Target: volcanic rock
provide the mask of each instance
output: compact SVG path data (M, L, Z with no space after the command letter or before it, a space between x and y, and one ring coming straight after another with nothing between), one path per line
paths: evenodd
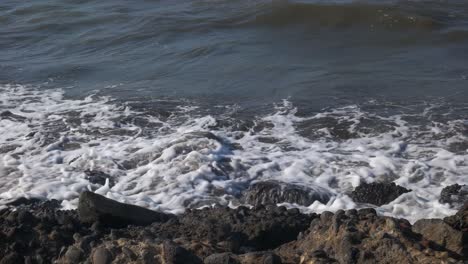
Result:
M458 254L443 246L431 242L423 236L413 231L408 220L379 216L368 210L350 214L340 210L330 217L317 218L312 221L310 227L301 238L281 246L274 251L282 258L283 263L406 263L462 263L463 255ZM449 230L445 227L442 227L441 232ZM441 228L441 225L437 225L433 228Z
M236 208L216 207L199 210L188 210L179 216L170 216L166 222L158 221L142 226L131 225L115 229L99 219L92 227L79 221L77 210L64 211L40 201L41 207L37 204L21 205L15 208L10 207L0 210L0 263L113 263L117 264L136 263L203 263L237 263L241 264L346 263L463 263L467 258L468 202L454 215L441 220L420 220L412 226L408 221L379 215L372 208L322 213L319 217L315 214L305 214L274 205Z
M373 204L379 206L389 203L397 198L402 194L412 191L400 186L399 186L394 183L364 183L354 189L354 191L350 195L354 202L363 203Z

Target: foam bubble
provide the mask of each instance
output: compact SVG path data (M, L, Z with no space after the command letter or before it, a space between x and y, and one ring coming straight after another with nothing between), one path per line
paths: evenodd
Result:
M406 218L412 221L427 217L442 217L455 213L454 209L438 202L439 194L443 187L454 183L467 184L468 160L466 127L467 120L457 117L434 120L439 110L437 106L430 105L418 111L383 114L364 110L357 105L325 110L308 116L299 116L296 108L287 99L277 106L272 114L255 117L253 128L240 130L218 125L221 121L232 118L233 109L226 106L220 115L196 115L197 107L181 106L176 108L168 118L162 118L150 111L140 110L113 101L111 97L90 96L80 100L65 99L61 90L43 90L17 85L0 86L0 112L5 113L0 120L0 204L20 196L62 200L62 206L68 209L76 207L78 194L85 190L91 190L116 200L174 213L183 212L186 207L210 206L214 204L237 205L242 192L254 181L275 180L306 186L314 186L317 191L324 190L335 195L327 204L316 203L304 207L296 206L307 212L331 211L369 206L354 203L347 194L362 182L391 181L413 190L389 204L376 209L382 214ZM91 175L105 175L105 182L94 181Z

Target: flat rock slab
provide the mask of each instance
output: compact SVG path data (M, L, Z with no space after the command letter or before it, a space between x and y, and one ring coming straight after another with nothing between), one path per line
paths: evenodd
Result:
M355 202L373 204L379 206L389 203L397 198L402 194L412 191L393 183L364 183L359 186L351 193L351 197Z
M92 192L86 191L81 194L79 199L78 212L80 221L84 223L91 223L98 222L107 227L124 227L130 225L148 225L154 222L164 222L172 218L172 215L154 211L142 207L118 202Z

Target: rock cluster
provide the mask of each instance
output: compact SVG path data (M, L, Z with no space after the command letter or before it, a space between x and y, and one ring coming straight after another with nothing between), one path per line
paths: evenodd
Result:
M0 211L0 263L92 263L96 264L119 263L235 263L243 264L266 263L276 264L283 263L460 263L467 260L468 203L456 215L438 220L421 220L412 225L406 220L376 215L375 209L350 210L307 215L293 209L272 205L233 209L222 207L208 208L200 210L189 210L182 215L174 216L116 202L92 193L84 193L80 198L79 210L65 211L59 210L57 201L18 200L12 207ZM136 218L153 220L142 222L135 222ZM83 205L93 209L83 210Z

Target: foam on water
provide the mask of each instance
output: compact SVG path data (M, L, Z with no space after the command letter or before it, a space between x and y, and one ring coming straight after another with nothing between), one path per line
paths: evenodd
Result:
M81 100L65 99L61 90L43 90L17 85L0 86L0 204L22 196L62 200L63 208L75 208L80 191L89 189L116 200L174 213L181 213L185 208L219 204L233 206L238 205L240 195L252 182L270 179L302 185L317 191L327 191L334 196L326 205L316 202L307 207L288 204L309 212L330 211L368 206L354 203L347 194L362 182L392 181L412 190L389 204L376 208L380 213L405 218L412 221L422 218L438 218L455 213L454 209L437 201L442 187L455 183L468 184L467 120L458 118L434 121L431 116L438 114L438 106L431 105L419 112L410 114L380 115L362 110L357 104L325 111L304 117L297 114L297 109L286 99L272 114L256 117L252 128L241 130L217 126L223 118L228 119L232 109L226 106L226 115L216 116L196 114L196 107L180 107L166 118L144 111L138 111L124 104L119 104L108 97L90 96ZM103 185L89 181L90 172L98 173L108 178Z

